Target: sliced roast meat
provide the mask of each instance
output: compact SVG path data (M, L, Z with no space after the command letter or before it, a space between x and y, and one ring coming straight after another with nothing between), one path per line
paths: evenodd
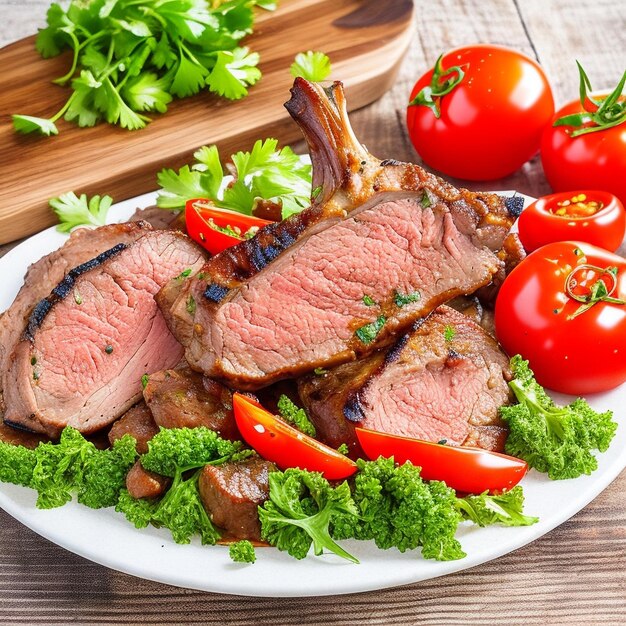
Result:
M136 449L139 454L145 454L148 450L148 442L159 432L159 428L146 404L143 401L132 407L118 420L113 424L108 434L108 438L111 445L117 440L128 434L132 436L137 442Z
M144 397L157 425L166 428L196 427L203 426L215 431L224 439L236 440L240 438L234 419L232 407L232 392L220 383L205 377L187 368L172 370L164 370L150 375L143 392Z
M203 504L213 523L226 531L228 535L238 539L261 540L261 532L257 509L269 496L269 473L278 469L273 464L258 457L254 457L246 460L216 466L208 465L202 470L199 480L199 491Z
M359 451L354 432L355 426L436 442L444 440L451 445L472 445L492 450L502 450L507 431L499 416L499 408L510 401L508 359L493 338L468 317L446 306L441 306L428 317L421 321L390 350L359 361L340 366L320 376L310 375L299 382L300 395L321 439L334 447L347 442L354 457Z
M514 220L498 195L457 189L415 165L374 158L356 140L348 122L342 86L337 82L329 91L297 78L287 108L302 129L309 145L313 166L313 187L321 189L312 206L296 216L261 229L257 236L211 258L197 276L186 282L165 316L172 330L186 346L186 357L192 368L241 388L257 389L284 378L353 360L391 343L394 336L409 329L412 323L455 295L471 293L490 282L504 264L498 256Z
M24 279L24 283L12 304L0 317L0 372L4 372L7 366L8 357L19 340L24 330L27 319L35 305L43 298L47 297L54 288L72 268L80 265L118 244L130 244L152 228L145 222L138 221L133 223L107 225L93 230L83 228L75 230L63 246L40 259L29 267ZM2 389L2 376L0 376L0 392Z
M6 410L4 422L56 437L64 426L71 425L86 434L110 424L141 398L141 379L143 374L174 366L180 360L182 348L168 331L153 296L164 283L188 268L198 269L204 261L204 252L183 234L171 231L151 231L130 245L121 243L69 272L48 297L38 303L30 315L23 336L12 352L4 378Z

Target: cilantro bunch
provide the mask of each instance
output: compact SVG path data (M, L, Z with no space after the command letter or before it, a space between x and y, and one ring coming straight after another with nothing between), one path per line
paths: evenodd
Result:
M44 58L54 57L69 48L72 52L72 63L67 73L53 82L62 85L71 84L72 92L63 107L49 119L13 114L14 129L25 133L37 131L45 135L59 134L55 122L62 117L81 126L92 126L102 119L130 130L142 129L150 119L145 113L153 112L164 113L174 97L182 98L199 93L203 88L229 99L239 99L247 95L247 89L262 77L258 69L259 55L237 44L253 29L255 5L274 10L276 3L268 0L230 0L214 2L197 0L72 0L67 10L54 2L47 12L47 27L39 31L36 48Z
M217 146L203 146L194 153L195 164L183 166L177 173L171 169L164 169L156 176L160 188L156 205L165 209L179 209L184 207L187 200L197 198L209 199L216 207L228 209L251 215L258 199L273 201L281 205L283 219L301 211L311 204L311 165L305 162L288 147L278 148L276 139L257 140L250 152L239 151L231 156L230 171L224 172ZM226 186L224 178L231 173L235 180Z

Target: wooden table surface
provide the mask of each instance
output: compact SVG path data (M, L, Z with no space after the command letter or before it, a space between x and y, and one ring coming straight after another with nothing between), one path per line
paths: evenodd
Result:
M394 589L332 598L264 599L219 595L180 589L139 579L104 568L53 545L0 511L0 624L70 623L203 624L482 624L626 624L626 472L622 473L596 500L563 525L528 546L502 558L455 575ZM612 87L626 67L626 2L620 0L434 0L427 2L417 0L416 35L395 87L379 102L351 115L356 134L376 156L418 161L403 128L405 104L412 83L445 49L470 43L489 42L511 46L538 59L551 79L558 105L578 94L578 83L574 59L581 60L596 88ZM42 22L48 0L0 0L0 45L33 32ZM536 196L549 191L537 157L512 177L490 184L489 188L513 189Z

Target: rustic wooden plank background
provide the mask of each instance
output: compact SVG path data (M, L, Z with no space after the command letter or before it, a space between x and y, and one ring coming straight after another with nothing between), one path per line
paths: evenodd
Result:
M111 624L118 623L151 624L201 623L206 624L459 624L626 624L626 471L604 493L571 520L534 543L496 561L445 578L389 590L334 598L266 599L232 597L178 589L117 573L75 556L35 535L0 510L0 624ZM404 130L404 106L413 81L447 48L474 42L488 42L509 45L536 57L544 66L553 84L558 104L576 96L577 86L574 58L582 61L597 89L612 86L626 66L626 7L623 0L479 0L417 0L415 39L394 88L379 102L351 116L356 133L376 155L417 161ZM0 0L0 45L29 34L42 24L48 0ZM498 182L490 188L514 188L534 196L549 191L536 158L515 175Z

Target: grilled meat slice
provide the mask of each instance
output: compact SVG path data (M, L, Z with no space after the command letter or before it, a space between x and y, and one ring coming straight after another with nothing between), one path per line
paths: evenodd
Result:
M107 225L94 230L83 228L73 231L69 238L62 247L43 257L29 267L24 279L24 283L12 304L0 317L0 372L4 372L7 366L8 358L21 336L31 311L39 301L49 295L52 290L72 268L80 265L120 243L130 244L151 229L148 223L140 221L133 223ZM2 391L2 378L0 374L0 391Z
M228 535L238 539L261 540L260 525L257 509L269 496L269 473L278 469L273 464L258 457L254 457L246 460L216 466L208 465L202 470L199 480L199 491L203 504L213 523L224 529Z
M313 206L298 215L260 230L257 236L211 258L199 274L186 283L165 315L171 329L186 347L186 357L192 368L241 388L257 389L284 378L353 360L391 343L396 334L407 331L413 322L455 295L471 293L490 282L504 264L498 256L513 220L500 197L457 189L415 165L374 158L356 141L348 122L342 86L337 82L327 94L321 87L297 78L287 108L302 129L309 145L313 166L313 186L320 189ZM375 303L369 307L362 298L366 297ZM191 296L196 307L186 306Z
M491 336L466 316L446 306L441 306L420 322L390 350L375 354L363 360L342 365L320 376L310 375L300 380L299 388L301 399L313 422L321 439L333 447L347 443L354 457L360 453L354 432L355 426L436 442L444 440L451 445L472 445L491 450L502 450L507 431L499 416L499 407L510 401L508 359Z
M168 331L153 296L164 283L188 268L200 268L205 258L202 250L183 234L170 231L151 231L130 245L122 243L70 271L49 296L37 304L30 315L24 334L12 353L4 377L6 410L4 422L56 437L67 424L86 434L110 424L141 398L141 378L144 373L174 366L181 358L182 348Z
M128 434L132 436L137 442L136 449L139 454L144 454L148 452L148 442L159 432L159 428L156 423L147 405L142 401L128 410L120 419L114 422L108 434L108 438L111 445L117 440Z
M223 438L233 440L239 439L239 435L234 419L232 407L232 392L221 384L189 369L188 368L156 372L150 376L143 392L144 398L158 426L165 428L197 427L204 426L215 431Z

